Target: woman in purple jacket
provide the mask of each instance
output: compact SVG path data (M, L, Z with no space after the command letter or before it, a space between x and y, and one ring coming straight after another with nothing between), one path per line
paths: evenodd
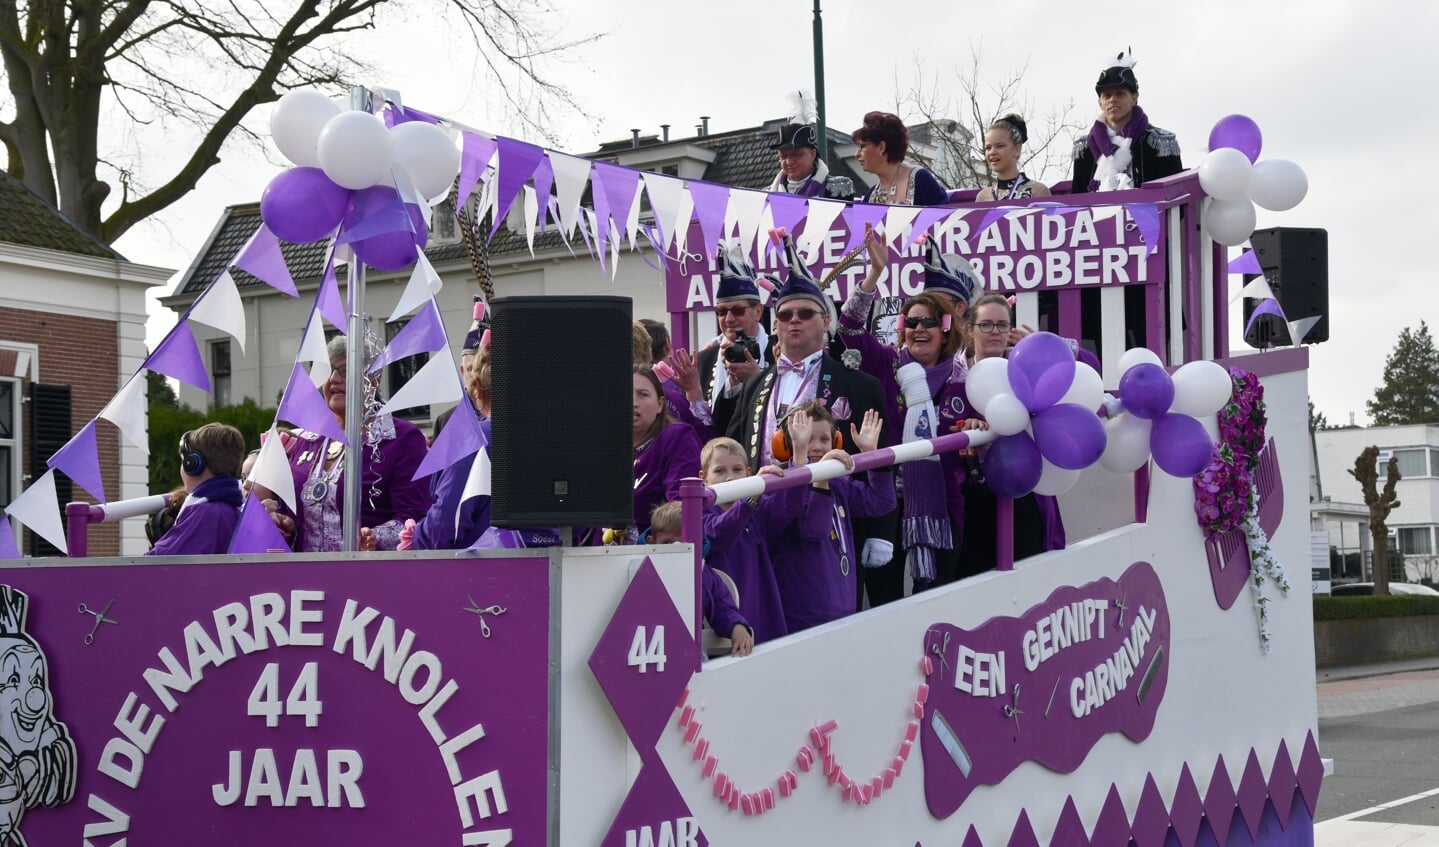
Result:
M650 526L650 515L655 506L677 498L680 480L697 475L700 469L700 441L690 425L675 421L667 412L665 395L660 381L649 367L635 367L633 374L633 434L634 468L633 511L636 537Z

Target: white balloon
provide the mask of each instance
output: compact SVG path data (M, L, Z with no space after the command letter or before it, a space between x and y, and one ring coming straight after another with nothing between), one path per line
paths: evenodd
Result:
M1308 186L1307 176L1301 167L1292 161L1276 159L1262 161L1253 166L1249 196L1252 201L1259 206L1272 211L1286 211L1296 206L1306 197Z
M272 137L281 153L295 165L303 167L319 167L319 161L317 149L319 136L324 126L342 111L340 107L322 93L311 89L294 90L280 98L271 114L270 127Z
M1082 471L1065 469L1054 465L1047 460L1043 460L1041 476L1034 489L1034 493L1049 496L1057 496L1070 490L1079 480Z
M1181 366L1171 376L1174 389L1174 399L1169 411L1199 418L1217 413L1228 401L1232 394L1233 384L1230 376L1223 366L1211 361L1194 361Z
M1002 393L992 397L983 413L992 430L1000 435L1013 435L1024 430L1030 424L1030 416L1026 407L1012 394Z
M459 172L461 160L460 151L449 134L437 126L420 121L412 121L397 125L390 130L394 145L394 162L408 171L419 191L427 200L447 193Z
M1140 468L1149 458L1150 421L1138 418L1126 412L1106 422L1106 448L1100 459L1101 466L1116 473L1131 473Z
M385 177L391 166L393 158L393 142L386 126L381 118L363 111L346 111L332 118L321 131L318 143L319 165L333 182L345 188L357 190L376 185Z
M1254 205L1249 199L1242 198L1227 201L1215 200L1206 209L1204 223L1209 233L1216 242L1226 246L1238 246L1248 239L1253 232L1256 224L1256 213Z
M966 393L973 408L988 418L987 407L991 399L1000 394L1012 394L1012 389L1008 377L1008 360L1002 357L990 357L979 361L966 374Z
M1141 347L1127 349L1119 358L1119 371L1121 375L1136 365L1146 363L1162 366L1162 362L1157 354L1147 348Z
M1237 200L1245 198L1250 183L1252 166L1247 156L1242 152L1233 148L1221 148L1209 152L1198 168L1198 174L1201 186L1207 195L1218 200Z
M1092 411L1097 410L1102 402L1104 392L1102 378L1094 368L1082 362L1076 362L1073 381L1069 389L1058 402L1076 404Z

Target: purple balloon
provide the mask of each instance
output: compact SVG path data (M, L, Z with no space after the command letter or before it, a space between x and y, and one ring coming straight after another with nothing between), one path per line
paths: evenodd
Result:
M1070 388L1074 377L1075 355L1068 342L1053 333L1037 332L1022 338L1009 354L1009 379L1015 395L1032 414L1056 404Z
M1262 148L1262 134L1257 124L1247 116L1236 114L1224 117L1213 126L1209 138L1209 149L1234 148L1245 154L1251 164L1256 162Z
M1035 441L1041 455L1055 466L1068 470L1079 470L1089 467L1099 460L1106 446L1105 428L1095 413L1077 404L1061 403L1037 413L1032 420Z
M423 220L423 214L417 206L403 204L396 189L389 186L377 185L353 192L351 203L344 217L343 229L348 233L364 232L368 235L351 243L355 255L366 264L378 270L400 270L413 264L418 257L418 251L427 244L428 232Z
M1167 413L1174 400L1174 387L1171 377L1161 366L1150 363L1142 363L1132 367L1122 375L1119 386L1119 395L1125 410L1139 418L1154 420Z
M1154 460L1164 472L1176 477L1191 477L1203 471L1209 464L1213 451L1213 444L1203 426L1195 417L1170 412L1153 421L1150 438L1150 445Z
M267 226L282 240L293 243L308 243L325 237L332 233L344 217L351 195L350 191L337 185L327 177L321 169L310 167L297 167L284 171L273 178L264 190L260 207L262 218Z
M982 469L988 485L999 496L1017 498L1031 492L1039 480L1043 469L1041 454L1033 439L1026 433L1022 432L1015 435L1000 437L989 445L982 464Z

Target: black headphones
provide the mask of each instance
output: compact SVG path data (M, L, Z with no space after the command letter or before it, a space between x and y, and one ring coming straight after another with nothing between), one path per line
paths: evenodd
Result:
M206 465L206 459L204 454L191 448L190 443L191 431L186 431L180 438L179 447L182 471L189 476L197 476L204 472Z

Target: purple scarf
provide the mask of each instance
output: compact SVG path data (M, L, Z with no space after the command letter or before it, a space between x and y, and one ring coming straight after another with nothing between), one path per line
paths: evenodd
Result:
M1108 126L1101 120L1096 120L1087 137L1087 147L1097 160L1104 157L1113 155L1117 148L1110 139ZM1129 119L1118 135L1132 140L1139 137L1149 130L1149 122L1142 108L1136 104Z
M902 538L912 576L916 582L931 583L936 579L935 550L953 548L953 536L948 512L943 468L939 460L918 460L903 465L904 511L902 522ZM945 359L932 366L924 368L930 398L937 397L955 367L953 359ZM901 437L904 442L917 440L920 435L905 430ZM902 351L899 358L902 365L914 362L908 351ZM928 439L938 436L937 419L930 423L935 428L928 433Z

